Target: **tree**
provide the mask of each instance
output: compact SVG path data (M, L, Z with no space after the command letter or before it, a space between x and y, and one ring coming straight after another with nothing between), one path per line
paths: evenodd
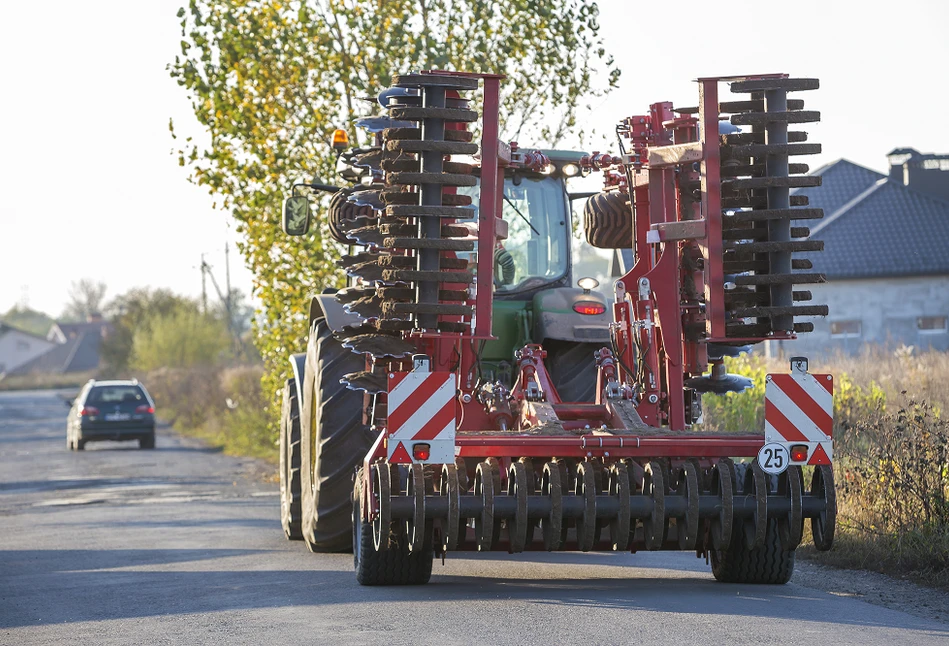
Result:
M425 67L507 74L501 103L506 135L534 145L552 145L577 128L580 101L614 88L620 74L599 39L598 8L592 0L567 0L551 3L535 0L256 0L191 0L189 7L178 10L182 31L181 52L168 69L190 98L197 120L208 132L207 145L187 137L178 151L179 163L189 168L191 181L207 187L233 215L242 238L241 250L255 279L255 294L264 308L255 323L258 347L269 368L264 391L274 394L289 366L285 355L299 349L305 334L309 296L340 283L333 261L340 251L326 234L294 239L280 234L280 203L292 181L303 176L332 176L334 154L326 143L331 132L356 117L378 112L371 98L390 83L391 75ZM369 141L350 131L352 141Z
M132 367L145 372L163 367L188 368L211 365L220 360L230 346L230 338L225 324L218 319L191 309L178 309L167 314L159 314L151 319L144 325L136 329L133 335Z
M69 294L69 301L62 314L62 319L70 321L86 321L90 316L100 314L107 288L104 282L96 282L88 278L84 278L80 280L72 282Z
M136 332L143 330L157 320L180 311L198 313L199 309L196 302L175 294L167 289L134 288L116 297L106 306L106 314L114 326L113 332L101 343L100 352L107 373L117 376L129 371L133 348L133 339Z

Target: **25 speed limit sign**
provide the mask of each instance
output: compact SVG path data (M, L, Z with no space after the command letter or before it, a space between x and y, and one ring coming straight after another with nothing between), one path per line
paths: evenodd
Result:
M777 475L782 473L788 468L790 460L790 455L786 446L780 443L770 443L765 445L758 451L757 461L762 470L767 473L773 475Z

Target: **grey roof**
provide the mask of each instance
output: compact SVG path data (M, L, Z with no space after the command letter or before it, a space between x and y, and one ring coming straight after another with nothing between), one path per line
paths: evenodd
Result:
M809 199L809 207L824 209L824 217L828 218L854 198L880 180L888 176L841 158L814 171L809 174L822 176L822 186L805 188L793 191L794 195L806 195ZM802 226L815 227L821 220L801 221Z
M52 325L50 332L51 336L58 327L66 339L73 337L77 337L82 334L90 331L94 331L101 335L104 328L107 332L113 329L111 323L104 321L78 322L74 323L68 322L57 322Z
M949 202L914 191L879 174L846 161L842 160L822 169L823 186L806 190L812 205L826 208L823 221L811 221L811 238L824 241L824 252L801 255L812 259L816 271L823 272L831 279L942 275L949 274ZM838 205L832 211L826 204ZM875 176L875 180L867 184L866 180Z
M96 369L99 365L99 349L102 339L100 330L98 326L94 329L89 329L69 339L64 343L56 345L45 353L11 371L11 374L46 373L63 373L84 372Z

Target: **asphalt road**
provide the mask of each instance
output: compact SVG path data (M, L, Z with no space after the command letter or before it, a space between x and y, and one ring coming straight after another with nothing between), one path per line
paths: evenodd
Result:
M279 526L277 485L266 480L269 469L258 462L228 457L160 429L156 451L139 451L134 443L89 444L85 452L67 452L64 437L66 407L54 392L0 393L0 644L294 644L306 642L342 644L652 644L949 644L949 623L867 603L836 584L833 571L802 567L786 587L716 584L705 562L681 553L649 554L455 555L438 565L429 586L401 588L361 588L354 582L351 555L317 555L285 540Z

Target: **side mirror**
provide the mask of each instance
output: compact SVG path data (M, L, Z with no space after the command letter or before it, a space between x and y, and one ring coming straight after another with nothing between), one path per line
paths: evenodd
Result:
M282 227L284 232L288 235L293 236L300 236L304 235L308 232L310 223L311 212L308 198L305 196L293 196L284 199L283 210Z

